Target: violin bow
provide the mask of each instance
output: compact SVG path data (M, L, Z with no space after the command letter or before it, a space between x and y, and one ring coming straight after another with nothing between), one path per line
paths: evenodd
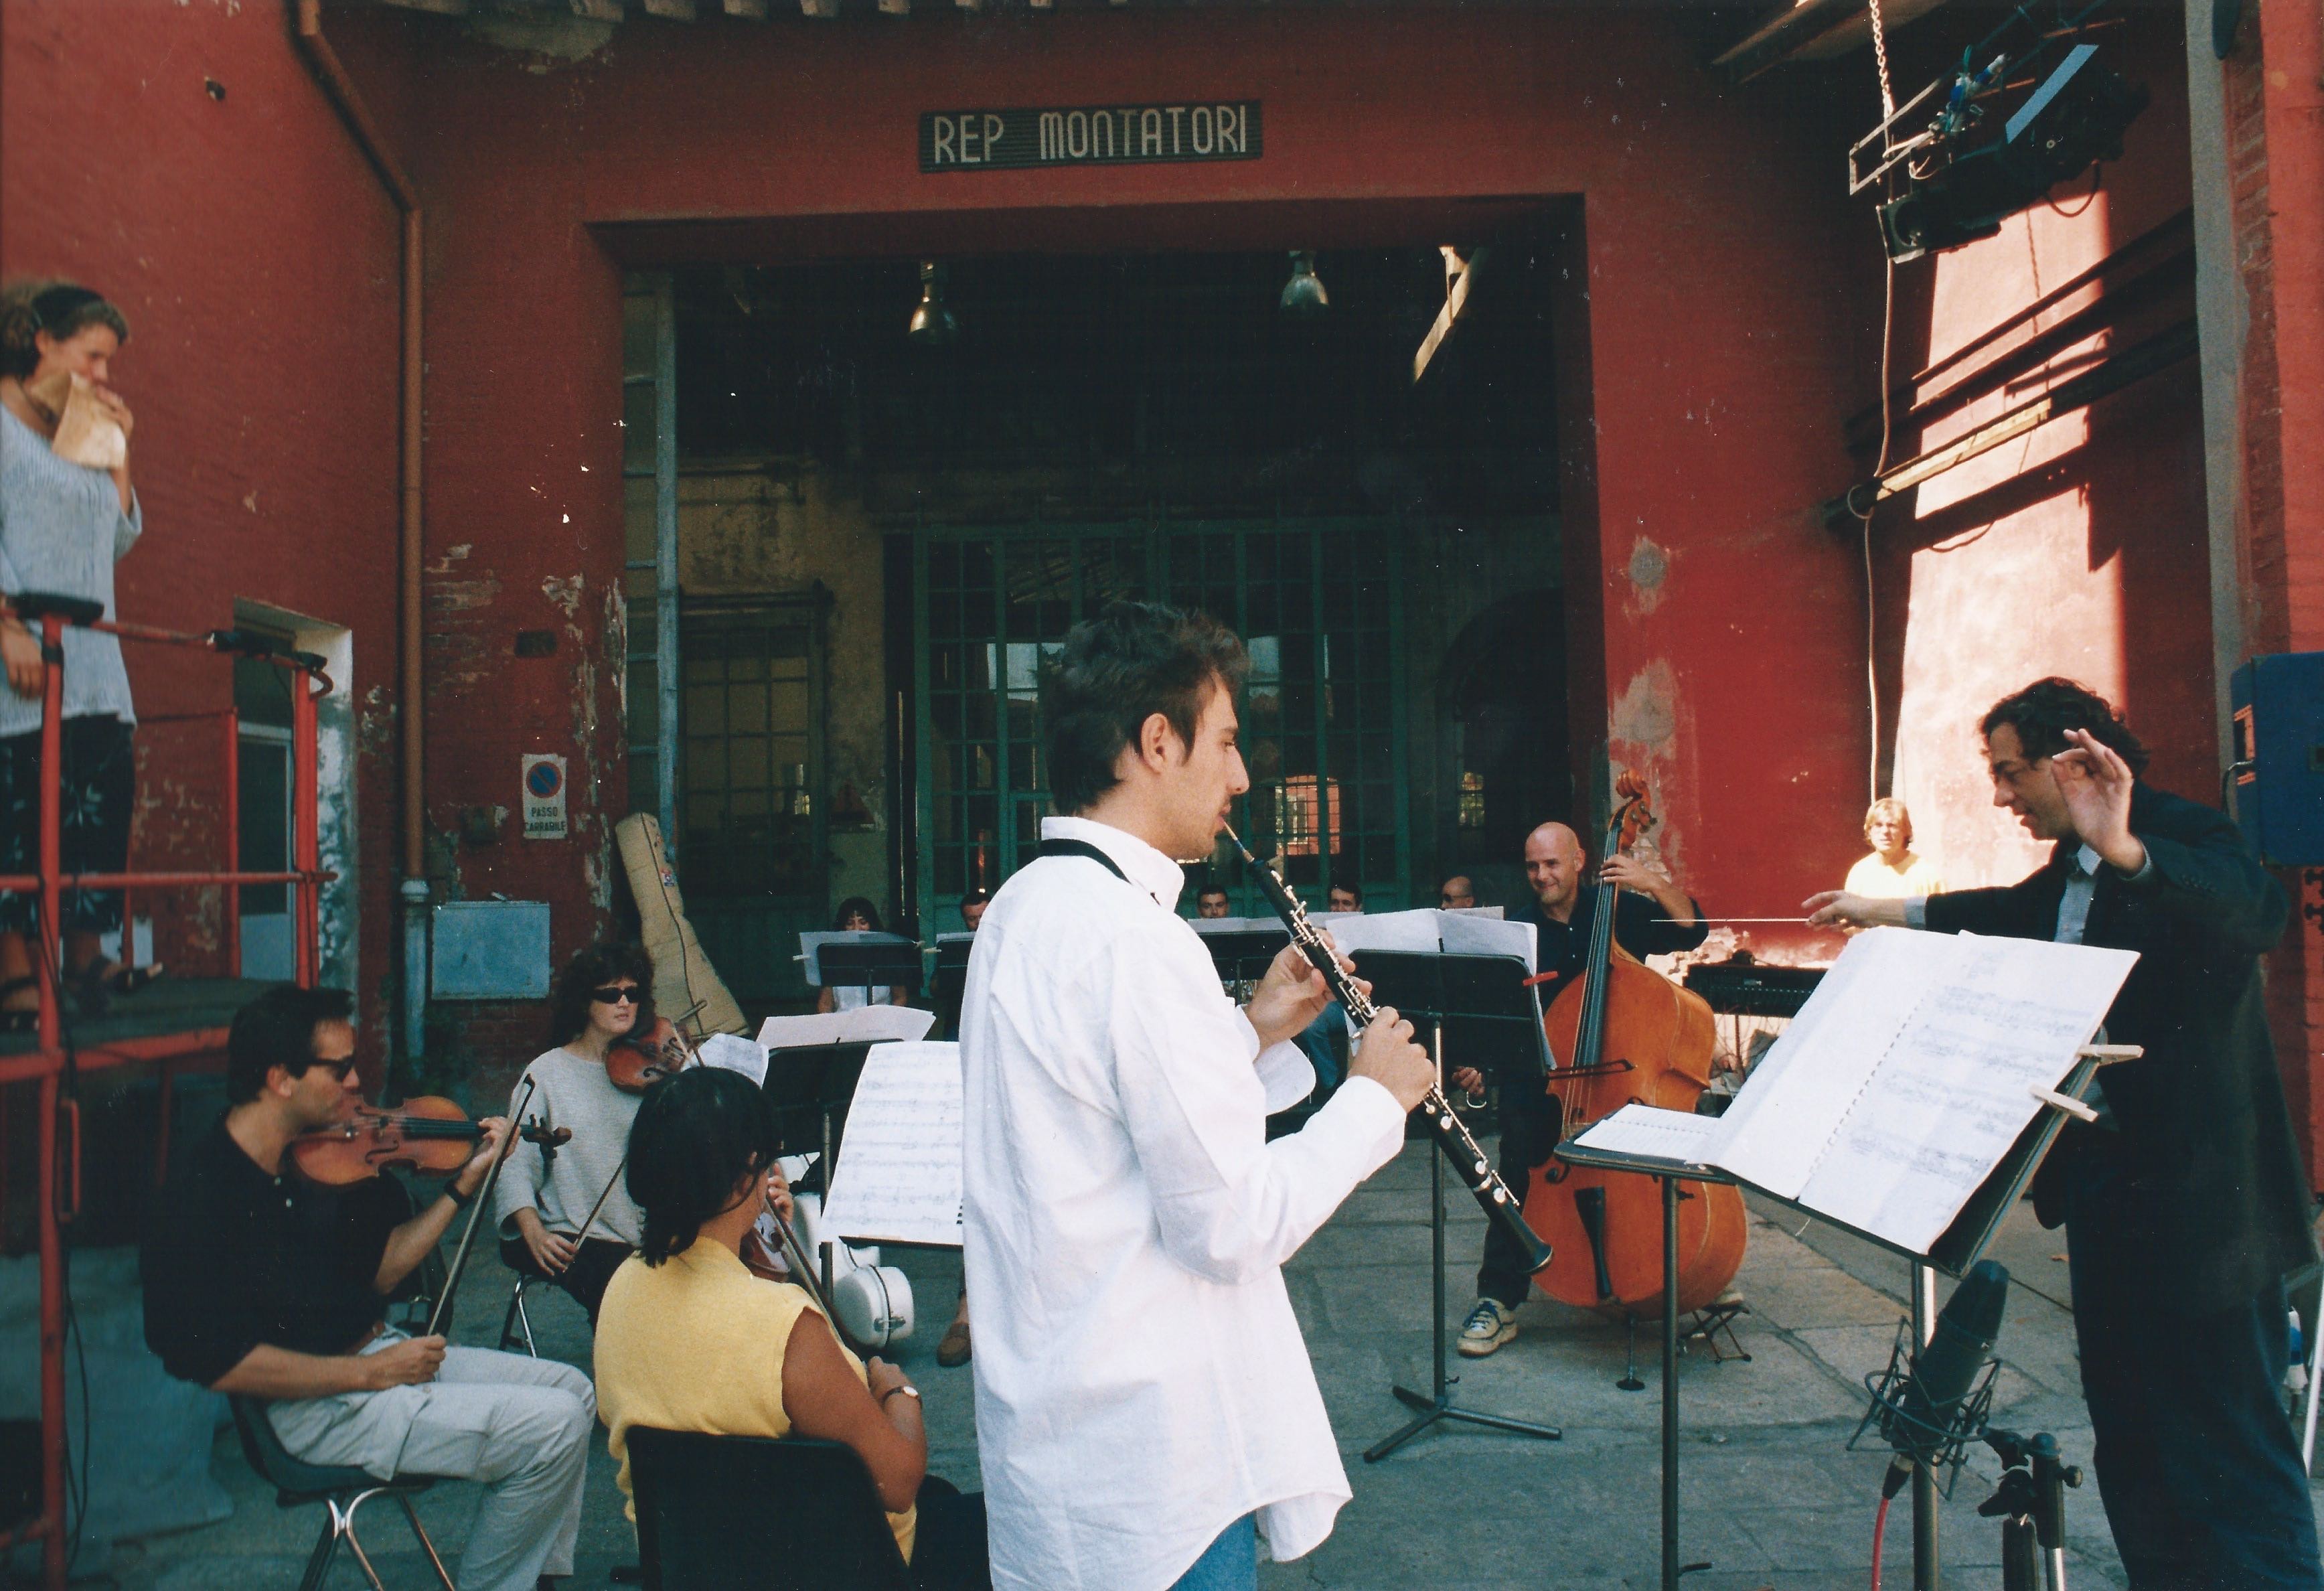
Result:
M620 1180L626 1167L627 1149L603 1189L574 1239L576 1257L580 1244L586 1238L616 1183ZM681 1069L696 1059L696 1046L680 1024L701 1010L702 1002L695 1006L671 1020L671 1041L680 1047L681 1056L676 1069Z
M479 1190L442 1289L430 1313L425 1336L437 1336L440 1323L447 1317L465 1264L471 1251L477 1224L492 1201L499 1176L518 1134L513 1127L503 1135L483 1188ZM512 1113L511 1120L520 1120L537 1087L537 1080L528 1075L523 1092Z

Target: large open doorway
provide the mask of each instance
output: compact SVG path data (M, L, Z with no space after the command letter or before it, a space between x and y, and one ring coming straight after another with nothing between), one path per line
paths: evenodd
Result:
M1556 390L1545 267L1519 240L1478 268L1467 318L1416 382L1414 357L1447 301L1447 261L1436 246L1323 250L1313 260L1327 304L1306 317L1284 311L1289 252L985 255L945 262L937 291L957 335L931 347L907 334L927 285L918 260L687 268L632 278L629 351L632 806L671 811L680 873L706 947L748 1004L777 1006L803 994L781 941L858 893L923 934L956 929L963 893L997 886L1028 856L1048 802L1036 698L1040 662L1073 623L1120 596L1204 606L1247 638L1254 670L1241 708L1253 787L1238 826L1314 901L1333 883L1357 883L1375 910L1433 902L1441 874L1466 865L1461 765L1439 752L1479 688L1447 689L1447 668L1491 668L1451 645L1513 590L1560 600ZM700 634L788 604L819 619L798 631L800 723L752 729L767 745L735 754L732 685L714 723ZM1528 635L1525 689L1563 691L1559 630ZM1529 721L1525 766L1565 767L1563 712ZM1516 808L1558 798L1554 778L1523 775L1497 799ZM1210 872L1246 910L1264 909L1223 855ZM765 763L764 796L734 782Z

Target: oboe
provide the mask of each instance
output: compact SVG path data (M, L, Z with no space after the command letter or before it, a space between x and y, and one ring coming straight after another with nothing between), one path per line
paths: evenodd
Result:
M1528 1275L1549 1265L1552 1249L1525 1222L1519 1202L1493 1170L1489 1158L1454 1111L1439 1086L1433 1083L1419 1107L1438 1145L1488 1216L1501 1223L1524 1253ZM1358 1028L1367 1027L1378 1013L1368 996L1352 983L1317 929L1307 919L1305 909L1271 868L1259 863L1230 826L1225 831L1290 932L1293 941L1323 976L1329 988Z

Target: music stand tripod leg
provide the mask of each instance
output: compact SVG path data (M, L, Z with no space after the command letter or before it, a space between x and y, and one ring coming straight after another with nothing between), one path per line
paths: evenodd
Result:
M1432 1281L1434 1364L1433 1392L1427 1395L1398 1384L1391 1386L1392 1395L1416 1411L1416 1417L1364 1452L1365 1462L1376 1463L1443 1419L1462 1421L1516 1434L1554 1440L1562 1438L1561 1429L1508 1417L1461 1409L1453 1405L1452 1389L1458 1378L1450 1374L1447 1363L1445 1217L1443 1155L1432 1146L1430 1152L1432 1224ZM1441 1087L1451 1077L1444 1057L1442 1016L1432 1022L1432 1050L1438 1061Z

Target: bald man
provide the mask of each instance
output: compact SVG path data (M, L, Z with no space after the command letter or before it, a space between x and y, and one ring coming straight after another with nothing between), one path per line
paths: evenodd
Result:
M1449 910L1475 908L1476 903L1473 883L1466 874L1458 874L1444 880L1440 890L1440 908Z
M1563 976L1544 990L1545 1002L1582 969L1604 885L1620 886L1613 933L1618 945L1638 958L1693 948L1706 939L1709 930L1697 902L1674 882L1628 856L1610 856L1590 879L1587 855L1576 833L1565 824L1550 821L1534 830L1526 842L1523 860L1536 903L1512 919L1535 923L1538 969ZM1475 1357L1492 1354L1517 1334L1517 1309L1531 1289L1522 1253L1497 1223L1488 1226L1477 1301L1457 1343L1462 1355ZM1505 1078L1501 1100L1500 1176L1522 1201L1535 1167L1545 1162L1558 1140L1558 1122L1540 1078ZM1484 1081L1476 1069L1463 1067L1453 1073L1454 1083L1474 1093Z

